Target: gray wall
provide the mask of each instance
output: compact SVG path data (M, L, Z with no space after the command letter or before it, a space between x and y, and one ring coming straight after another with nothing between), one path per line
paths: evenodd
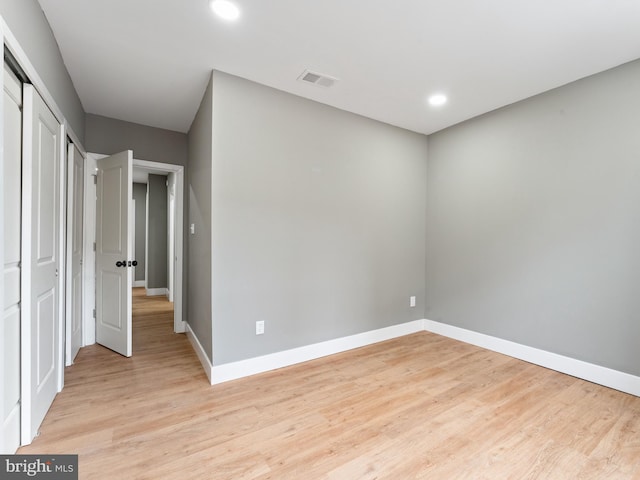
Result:
M146 280L147 288L165 288L168 286L167 251L168 225L167 218L167 176L149 174L148 181L148 209L147 270L148 277Z
M212 357L211 277L211 193L213 108L212 85L210 80L199 108L188 134L189 167L186 194L188 201L188 213L185 217L187 221L185 227L186 235L187 257L185 261L187 267L187 317L189 325L211 361ZM195 224L195 235L188 234L190 224Z
M432 319L637 375L640 375L639 320L640 302L640 162L640 60L538 96L430 136L427 195L427 318Z
M108 155L131 149L134 153L134 158L144 160L185 166L187 161L187 137L184 133L152 127L91 114L86 114L86 137L85 144L87 151Z
M225 74L214 72L213 148L212 199L207 204L212 206L212 237L213 346L214 364L221 364L423 318L425 284L424 257L427 141L426 137L342 111ZM255 321L265 320L266 334L255 336ZM417 307L409 308L409 296L417 295Z
M0 13L32 63L75 133L81 142L85 140L84 110L64 63L56 41L46 18L37 1L33 0L1 0L0 5Z
M147 184L133 183L133 197L136 202L135 209L135 252L134 254L138 264L135 270L135 281L145 280L146 232L146 206Z

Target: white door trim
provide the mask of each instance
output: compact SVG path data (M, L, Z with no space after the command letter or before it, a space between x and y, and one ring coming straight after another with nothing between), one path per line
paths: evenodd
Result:
M83 312L82 316L83 346L95 344L95 318L94 314L96 303L96 260L94 247L96 239L96 186L94 182L97 164L97 154L87 153L85 158L84 175L84 203L83 226L83 274L84 278L83 293Z
M167 217L168 233L168 282L167 286L168 292L168 297L170 302L174 302L175 276L175 242L176 238L175 225L175 183L176 181L174 173L170 173L168 177L168 193L167 197L168 213Z
M145 197L145 221L144 219L145 227L145 255L144 262L145 268L144 281L144 285L145 289L148 289L149 267L149 186L147 182L146 186Z

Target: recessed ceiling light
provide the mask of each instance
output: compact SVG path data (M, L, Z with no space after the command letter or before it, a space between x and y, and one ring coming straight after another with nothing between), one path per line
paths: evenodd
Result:
M442 94L435 94L431 96L430 96L428 100L429 104L434 107L441 106L447 103L447 99L446 95Z
M238 19L240 15L240 10L235 4L230 1L226 0L210 0L210 6L214 13L221 18L225 20L233 21Z

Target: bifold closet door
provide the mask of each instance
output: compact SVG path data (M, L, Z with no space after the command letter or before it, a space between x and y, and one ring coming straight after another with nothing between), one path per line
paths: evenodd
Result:
M83 277L83 218L84 186L84 158L76 146L70 143L68 147L67 168L68 176L67 209L67 268L69 273L67 283L67 297L66 345L65 357L67 366L72 364L82 344L82 317Z
M24 348L22 358L25 363L22 368L23 382L23 409L28 409L31 415L23 415L22 440L26 445L34 438L42 421L58 392L58 379L62 366L59 361L61 340L60 336L59 291L62 264L59 245L62 222L60 216L62 201L60 187L61 155L60 151L61 133L60 124L32 86L25 83L23 90L24 107L23 112L24 123L23 200L24 221L29 223L23 231L24 274L29 273L23 284L25 302L22 313L29 321L23 322Z
M21 314L20 293L21 271L21 189L22 133L22 84L5 63L4 70L4 102L3 113L4 127L3 131L4 155L2 174L3 202L3 257L4 261L3 298L0 332L0 390L1 394L0 415L0 454L13 454L20 444L21 389L20 384L20 328Z

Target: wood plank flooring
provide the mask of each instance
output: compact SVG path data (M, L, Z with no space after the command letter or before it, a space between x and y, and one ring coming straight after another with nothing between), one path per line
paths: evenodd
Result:
M466 344L424 332L280 370L211 387L185 336L172 333L171 305L162 297L143 297L137 290L134 300L134 355L129 360L97 345L82 349L74 365L66 370L66 387L55 401L42 426L41 436L18 453L78 453L81 479L306 479L358 480L363 479L640 479L640 399Z

